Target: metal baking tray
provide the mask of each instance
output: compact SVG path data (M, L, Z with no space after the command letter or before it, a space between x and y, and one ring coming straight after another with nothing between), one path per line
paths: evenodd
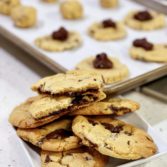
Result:
M2 35L29 53L41 62L56 72L63 72L67 70L74 69L75 65L79 62L85 58L90 56L95 55L101 52L105 52L109 55L119 58L121 62L125 64L129 67L130 73L129 78L123 81L112 84L106 86L106 91L107 91L113 94L118 94L153 80L167 74L167 65L163 64L143 62L131 59L128 53L128 50L131 45L132 41L137 38L146 37L150 40L154 42L166 42L166 31L164 27L164 29L147 32L141 31L137 31L126 27L128 33L127 38L121 40L109 42L99 42L89 37L87 33L87 29L93 22L102 20L110 17L116 20L123 20L126 14L131 10L140 9L144 9L145 7L133 1L129 0L120 0L120 4L118 8L106 10L101 8L97 0L86 0L82 1L84 8L85 12L85 16L82 20L74 21L64 20L59 13L59 7L58 3L53 4L49 4L43 3L39 0L33 1L35 0L22 0L23 4L31 5L35 6L38 11L38 22L36 26L32 28L26 29L21 29L14 26L12 20L8 17L0 14L0 34ZM69 51L53 53L44 51L38 48L34 44L34 40L38 37L44 35L49 34L60 26L64 26L70 29L78 31L82 35L83 43L81 47L77 49Z

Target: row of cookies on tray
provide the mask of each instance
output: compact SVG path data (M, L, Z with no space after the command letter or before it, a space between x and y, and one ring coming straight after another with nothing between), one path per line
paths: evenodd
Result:
M153 140L145 131L134 126L119 120L113 117L119 116L136 111L139 107L139 104L131 100L114 98L109 100L105 99L106 95L103 91L103 80L101 76L94 73L88 73L84 71L70 71L65 74L59 74L41 79L32 86L32 90L38 92L38 95L29 99L15 108L11 114L9 120L11 124L17 128L17 134L24 140L40 148L41 148L41 161L43 167L56 166L61 166L65 165L74 167L79 165L85 167L104 167L108 162L109 157L117 158L121 159L134 160L151 156L156 153L157 148Z

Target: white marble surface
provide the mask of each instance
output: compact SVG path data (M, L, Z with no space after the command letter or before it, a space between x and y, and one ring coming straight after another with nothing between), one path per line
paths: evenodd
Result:
M8 116L11 111L13 107L21 102L26 98L32 95L32 93L30 89L30 85L41 77L52 74L52 72L31 58L24 52L12 45L4 39L0 37L0 72L0 137L0 167L31 167L32 165L28 160L21 147L22 143L18 140L16 135L11 126L8 122ZM167 105L161 102L141 94L137 92L133 92L126 94L127 97L135 100L142 104L141 108L138 112L158 131L160 132L162 137L166 140L167 138ZM156 159L146 164L140 165L140 167L167 167L167 155Z

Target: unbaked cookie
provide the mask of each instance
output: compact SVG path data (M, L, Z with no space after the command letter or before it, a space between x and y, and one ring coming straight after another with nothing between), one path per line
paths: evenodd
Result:
M100 53L102 54L99 54L95 57L91 57L87 58L76 65L76 69L81 70L96 72L97 74L102 75L103 78L105 83L108 84L115 82L120 81L124 79L128 76L129 72L127 66L121 63L120 62L117 58L112 57L108 57L105 53Z
M19 6L14 8L11 13L11 18L13 19L14 23L17 27L24 28L32 27L36 24L37 20L37 13L35 8L30 6L25 6L21 5Z
M102 7L107 8L113 8L118 6L119 2L119 0L100 0L100 3Z
M19 5L20 5L20 0L0 0L0 13L7 15L11 15L10 14L13 8Z
M31 114L30 113L30 109L32 104L37 102L38 100L39 102L39 96L35 96L35 97L30 98L23 103L16 107L14 109L10 115L9 120L9 121L13 126L26 129L29 128L35 128L44 125L53 121L59 118L64 115L69 113L69 110L64 110L66 111L57 114L42 118L43 119L37 119L33 118Z
M144 61L154 62L158 62L162 63L163 62L167 62L167 45L165 44L154 44L146 40L148 39L144 38L141 38L143 39L137 39L133 42L133 46L130 49L130 54L132 58Z
M161 28L165 26L165 16L162 14L157 13L153 11L132 11L126 16L125 21L125 23L130 27L134 29L143 30L152 30Z
M144 131L143 130L126 123L122 121L116 120L111 118L105 117L96 118L92 119L81 116L77 116L73 121L72 128L73 132L80 138L82 139L82 143L87 146L91 147L97 150L102 154L110 156L116 158L132 160L149 157L155 154L157 150L157 148L155 144L149 135Z
M37 38L35 41L36 46L47 51L52 51L50 52L56 51L60 51L69 50L77 47L81 45L81 39L80 35L76 32L72 31L69 31L62 27L59 27L61 28L56 31L55 31L50 35L45 36Z
M79 19L83 17L83 9L82 5L79 0L67 0L63 1L60 5L60 11L62 15L65 19Z
M120 39L125 38L127 34L124 26L123 23L119 22L114 22L113 20L109 19L105 20L103 20L103 21L99 23L95 23L90 26L88 30L89 35L97 40L102 41L116 40Z
M75 111L69 114L72 115L105 115L121 116L126 114L127 113L133 112L139 109L139 104L133 101L128 99L114 98L107 101L105 101L97 102L89 106Z
M65 120L59 120L48 125L43 126L39 128L31 129L17 129L17 133L22 139L31 143L36 146L40 147L43 150L60 152L63 151L65 151L77 148L81 146L80 143L81 143L79 138L75 136L74 135L71 130L71 125L72 121L68 119L63 119Z

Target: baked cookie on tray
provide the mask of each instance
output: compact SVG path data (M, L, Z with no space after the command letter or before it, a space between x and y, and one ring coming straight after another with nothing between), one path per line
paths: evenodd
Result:
M163 14L157 13L153 11L141 10L142 11L138 10L140 11L133 11L129 12L125 19L125 23L130 27L134 29L143 30L152 30L162 28L165 26L165 16Z
M60 27L60 28L52 33L52 34L37 38L35 41L35 45L40 48L44 50L52 52L56 51L60 51L69 50L80 46L82 42L81 38L79 34L80 33L78 33L74 31L69 31L65 28L64 27Z
M68 119L65 119L61 120L55 121L52 123L38 128L32 129L19 129L18 127L17 132L18 136L22 138L24 140L31 143L36 146L40 147L43 150L60 152L61 151L65 151L77 148L81 146L80 142L81 143L79 138L75 136L74 135L71 130L71 127L72 121Z
M79 148L77 149L71 150L64 152L54 152L42 151L41 154L41 161L42 167L105 167L108 161L108 159L106 156L102 155L96 151L95 150L91 150L87 148Z
M10 115L9 117L9 121L13 126L21 128L26 128L24 129L31 128L35 128L44 125L57 119L64 115L69 113L71 111L67 110L64 110L56 114L46 117L40 119L36 119L32 116L30 112L31 110L35 111L37 109L39 112L42 108L42 110L48 110L55 109L51 107L54 106L53 103L54 100L47 100L47 98L42 98L42 96L36 96L30 98L23 103L16 107L14 109ZM48 102L51 102L51 106L49 106ZM41 105L42 103L42 107Z
M72 19L79 19L83 17L84 10L80 1L78 0L67 0L63 1L60 5L60 13L62 14L63 18L67 19L71 20L70 19L74 20Z
M100 3L102 7L107 8L114 8L118 6L119 2L119 0L100 0Z
M130 56L135 59L141 60L142 61L155 62L164 63L162 62L167 62L167 45L165 44L154 44L150 42L145 38L141 38L143 39L137 39L133 41L133 43L132 48L131 46L129 53L130 51Z
M105 115L121 116L126 114L127 113L133 112L139 109L139 104L133 101L128 99L114 98L108 101L103 101L97 102L89 106L75 111L69 114L72 115Z
M95 56L97 57L90 57L85 59L76 65L76 69L79 70L83 70L96 73L100 75L102 75L103 79L106 85L107 84L108 84L123 80L124 79L129 76L129 71L126 65L123 64L116 58L109 56L108 57L106 53L101 53L97 55Z
M116 40L120 39L125 38L127 34L123 23L119 22L116 22L110 19L106 19L101 22L94 23L89 27L88 32L90 36L97 40L102 41Z
M0 13L7 15L11 15L10 14L13 8L19 5L20 5L20 0L0 0Z
M32 27L36 24L37 20L37 12L35 8L31 6L20 5L16 7L11 11L11 17L14 22L15 26L19 27L20 28L27 28Z
M81 138L83 144L89 147L91 147L95 149L101 153L102 154L107 155L111 157L123 159L132 160L149 157L155 154L157 150L157 148L155 144L149 135L144 131L143 130L119 120L114 119L107 117L96 118L92 119L93 118L87 118L83 116L78 116L73 120L72 129L74 133L74 134Z

